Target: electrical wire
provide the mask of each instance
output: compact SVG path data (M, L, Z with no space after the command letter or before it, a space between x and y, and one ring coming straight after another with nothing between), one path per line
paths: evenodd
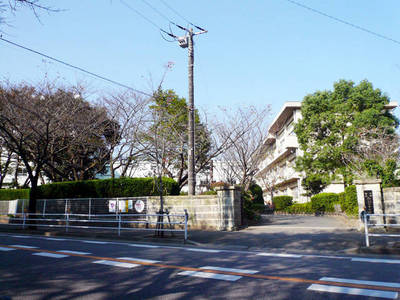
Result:
M171 33L168 32L164 30L151 20L141 13L136 9L122 0L119 1L126 6L128 8L133 11L140 16L145 20L151 24L153 26L159 30L172 37L175 39L177 38L176 36ZM152 6L146 2L151 8Z
M163 0L160 0L163 4L178 16L187 22L191 25L202 31L206 31L206 30L196 25L191 22L186 18L178 12L167 3Z
M346 21L333 16L327 14L323 12L293 0L285 0L293 4L308 10L336 21L341 23L352 27L370 34L383 39L393 42L400 45L400 41L394 39L389 37L370 30L352 23ZM159 0L162 1L164 0Z
M103 76L97 74L89 71L80 67L75 66L64 61L45 54L41 52L32 49L16 43L6 39L1 36L0 35L0 40L20 48L36 54L52 60L64 65L95 77L121 87L128 89L137 93L142 94L146 96L152 97L153 96L149 94L133 88L121 83Z

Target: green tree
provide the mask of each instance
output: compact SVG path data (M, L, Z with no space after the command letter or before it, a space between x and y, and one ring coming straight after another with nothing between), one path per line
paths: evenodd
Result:
M149 161L156 162L161 166L161 171L163 176L167 176L176 179L181 189L186 184L188 179L187 166L188 144L188 106L185 98L181 98L172 90L166 90L158 89L154 94L153 99L153 103L150 107L153 115L153 121L146 136L146 141L151 145L144 148L148 148L147 155ZM211 147L210 135L206 127L201 121L197 109L195 112L195 154L196 172L207 169L209 160L209 154Z
M301 107L302 118L296 125L295 130L303 155L297 159L296 164L297 170L305 173L306 177L302 185L312 194L318 193L334 179L343 180L345 185L351 183L353 178L357 160L363 160L364 157L360 150L360 145L363 141L373 137L375 129L389 136L394 136L399 123L398 119L385 109L385 105L389 103L389 97L378 89L374 89L372 84L366 80L362 81L357 85L352 81L340 80L334 84L334 91L318 91L305 97ZM367 132L372 134L363 134Z

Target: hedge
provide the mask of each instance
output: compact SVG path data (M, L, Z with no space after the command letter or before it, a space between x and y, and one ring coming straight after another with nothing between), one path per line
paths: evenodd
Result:
M0 189L0 200L6 200L25 199L29 199L29 189Z
M281 211L285 210L285 208L290 206L293 204L292 199L293 201L293 197L291 196L274 196L272 200L274 207L275 210L277 211Z
M345 188L344 196L340 196L340 204L342 209L346 214L355 216L358 215L358 204L356 188L354 185Z
M333 212L335 211L334 206L335 203L338 203L339 199L339 198L338 194L334 193L321 193L311 197L311 204L312 208L316 213L327 212Z
M120 178L116 179L92 180L83 181L65 182L59 182L38 186L38 199L50 199L73 198L102 198L125 197L152 196L159 194L153 178ZM179 195L179 185L173 179L167 178L163 178L164 195Z
M312 206L311 202L307 202L305 203L295 203L285 209L285 212L292 214L303 214L301 213L308 214L314 214L315 212L312 207Z

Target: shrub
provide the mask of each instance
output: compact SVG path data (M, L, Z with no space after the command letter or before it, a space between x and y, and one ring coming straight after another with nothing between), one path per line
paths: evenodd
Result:
M70 182L59 182L38 186L38 199L44 199L77 198L101 198L124 197L150 196L159 194L153 178L120 178L116 179L93 180ZM164 195L179 195L179 186L173 179L167 178L163 178Z
M0 200L6 200L25 199L29 199L29 189L0 189Z
M228 185L227 183L220 181L219 182L215 182L211 183L210 188L211 190L215 190L216 187L227 187Z
M206 191L201 193L201 195L217 195L217 192L212 190L208 191Z
M311 202L306 202L308 203L295 203L292 205L288 207L286 207L285 212L292 214L303 214L301 213L312 214L316 212L313 210Z
M256 211L256 212L263 213L265 210L265 205L260 203L253 203L252 205L252 209Z
M335 211L334 206L335 203L338 203L339 199L339 198L338 194L334 193L321 193L312 197L311 200L312 209L317 213L328 212L333 212Z
M358 204L356 188L354 185L345 188L344 197L342 196L340 204L342 209L346 214L355 216L358 215Z
M274 207L276 211L281 211L285 210L285 208L290 206L293 204L292 199L293 201L293 197L291 196L274 196L272 200Z
M254 183L249 187L250 198L251 196L251 201L255 204L259 204L264 205L264 201L262 188L258 185Z

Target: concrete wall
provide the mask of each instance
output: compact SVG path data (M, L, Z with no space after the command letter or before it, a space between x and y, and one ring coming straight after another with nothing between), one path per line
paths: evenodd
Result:
M188 225L189 229L216 230L229 230L227 231L237 230L240 225L241 227L241 209L240 190L233 187L221 188L217 191L217 195L176 196L168 196L164 197L164 209L168 209L171 214L183 214L185 208L189 215L189 220ZM159 197L148 197L147 210L149 214L157 213L160 208L160 201Z

